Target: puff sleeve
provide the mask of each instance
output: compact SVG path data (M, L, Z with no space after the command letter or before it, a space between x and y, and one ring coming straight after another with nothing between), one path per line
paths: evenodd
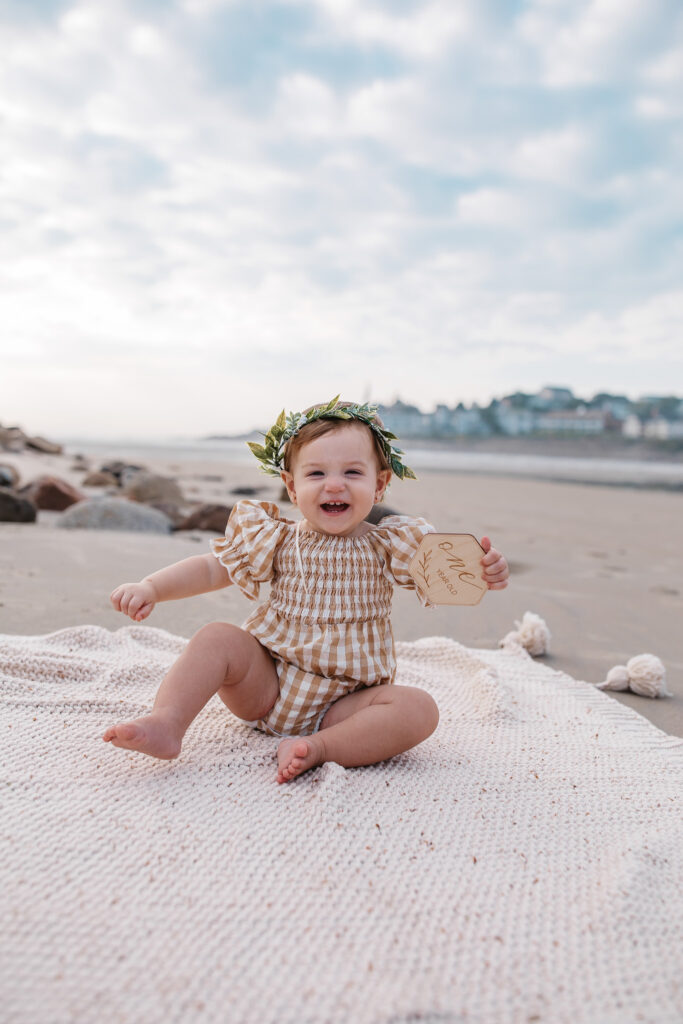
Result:
M372 533L373 544L381 557L384 567L384 575L391 583L407 589L416 591L421 604L426 607L434 607L417 586L409 571L409 565L424 535L435 532L434 527L421 517L396 516L385 516Z
M273 559L277 548L283 539L286 521L280 518L279 510L275 504L268 502L242 501L234 505L227 524L224 537L210 541L211 552L226 569L232 582L250 599L257 600L261 583L271 580L274 574Z

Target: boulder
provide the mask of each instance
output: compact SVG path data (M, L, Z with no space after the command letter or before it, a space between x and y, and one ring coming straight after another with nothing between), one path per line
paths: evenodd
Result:
M81 454L76 454L73 458L72 471L81 472L88 472L90 469L90 460L85 456Z
M170 533L173 526L169 518L161 512L138 503L117 497L98 497L82 501L65 511L57 520L56 526L63 528L100 529L137 532Z
M236 496L245 497L250 497L257 496L264 488L260 487L246 486L239 486L232 489L230 493Z
M124 487L123 492L124 496L136 501L146 504L166 503L177 504L183 504L185 499L181 490L175 479L145 472L138 472Z
M88 474L82 481L82 486L87 487L118 487L118 480L112 473L99 471L95 471Z
M0 463L0 486L12 488L16 488L19 483L20 477L18 472L12 464Z
M185 518L185 512L181 510L178 506L172 503L159 502L155 502L147 506L147 507L159 510L169 518L172 524L173 529L178 529L180 525Z
M47 454L63 454L63 445L51 442L39 436L33 436L31 437L26 437L25 442L26 447Z
M69 483L55 476L42 475L20 489L19 494L33 502L39 510L61 511L82 500L86 497Z
M11 451L20 452L24 450L26 442L26 436L20 428L16 427L0 427L0 448Z
M146 471L145 467L125 463L119 460L113 460L100 465L100 471L110 473L116 478L117 482L121 485L125 482L128 482L135 474Z
M176 529L181 530L203 530L212 531L224 535L228 519L232 508L221 504L212 504L208 503L202 505L182 520Z
M0 521L22 523L35 522L37 517L37 510L35 505L27 499L17 494L8 488L0 487Z

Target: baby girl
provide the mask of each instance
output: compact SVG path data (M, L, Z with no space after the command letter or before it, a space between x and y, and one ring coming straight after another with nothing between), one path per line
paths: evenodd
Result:
M122 584L111 595L112 606L138 622L148 617L157 602L182 598L236 584L249 599L256 600L261 582L271 583L270 595L240 627L222 622L209 623L196 633L163 680L149 715L108 728L102 738L113 745L167 759L178 757L186 729L215 693L236 717L279 739L277 781L283 783L328 760L346 767L370 765L392 757L424 741L438 725L438 708L430 695L419 688L394 684L396 665L390 615L393 585L415 590L422 604L428 604L407 569L423 536L434 529L423 518L389 515L373 526L365 520L373 505L381 500L392 476L413 477L373 407L335 401L280 418L267 434L264 445L249 445L267 473L281 477L302 518L298 523L282 518L276 504L243 500L233 508L224 537L211 542L211 553L195 556L159 570L139 582ZM509 573L505 558L482 538L484 579L490 590L505 588Z

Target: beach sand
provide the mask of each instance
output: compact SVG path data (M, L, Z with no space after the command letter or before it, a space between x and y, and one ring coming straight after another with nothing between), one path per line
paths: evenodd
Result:
M632 707L664 731L683 737L683 632L682 624L683 554L680 543L683 497L681 493L443 472L422 471L419 481L393 482L386 504L399 513L424 515L441 532L465 532L490 536L511 562L511 583L505 591L489 593L477 607L422 609L410 593L396 590L393 620L396 639L413 640L423 636L449 636L470 647L494 648L528 609L544 617L552 633L551 650L544 662L579 679L600 682L611 667L645 651L659 656L666 666L668 687L675 696L653 700L628 693L609 696ZM107 596L118 583L137 579L166 564L207 550L210 535L197 531L163 535L56 529L57 513L40 513L38 524L0 524L0 633L40 634L79 624L96 624L114 630L130 622L111 609ZM150 469L176 477L188 499L234 503L233 487L256 487L259 500L279 500L280 486L253 466L207 459L146 463ZM233 588L157 607L146 623L186 637L213 619L241 622L252 608L249 602ZM71 456L0 453L0 461L17 467L23 483L49 472L78 484L83 476L71 468ZM282 513L296 519L296 512L285 503Z

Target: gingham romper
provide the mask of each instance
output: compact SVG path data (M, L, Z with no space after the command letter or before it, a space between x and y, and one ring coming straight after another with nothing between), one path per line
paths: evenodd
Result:
M279 678L280 694L268 716L252 724L271 735L307 735L317 730L325 713L337 699L360 688L394 682L396 664L390 615L393 584L416 591L422 605L429 605L408 572L408 565L423 536L434 529L422 518L388 515L361 537L338 537L297 529L297 524L281 517L277 505L267 502L241 501L233 509L223 538L211 541L212 553L227 570L232 581L250 599L257 600L261 582L271 582L270 596L249 617L243 626L272 653Z

